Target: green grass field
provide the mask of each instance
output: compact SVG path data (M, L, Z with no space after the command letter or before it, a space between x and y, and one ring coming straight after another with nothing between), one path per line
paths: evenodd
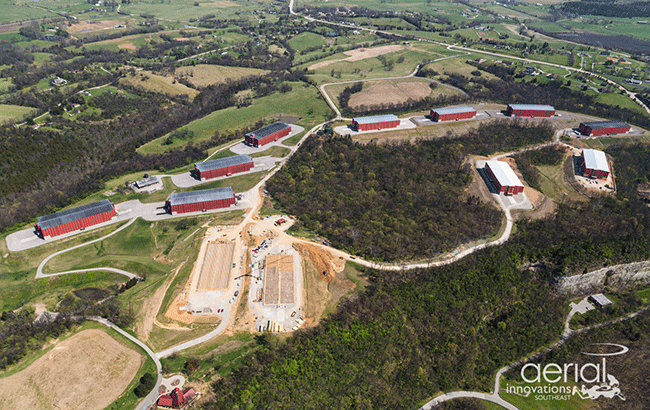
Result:
M320 96L316 88L312 87L305 88L302 83L289 83L292 87L292 91L285 93L277 93L261 98L253 100L252 105L242 108L232 107L214 112L200 119L194 121L183 128L193 131L195 136L192 142L197 143L210 139L216 131L224 132L236 130L255 124L261 117L270 119L281 114L301 117L299 124L307 126L319 123L328 117L330 111L327 105ZM171 148L182 148L190 141L176 140L172 145L165 146L161 144L167 136L165 136L139 147L137 151L143 154L154 153L161 153Z
M13 121L20 121L22 120L36 111L33 107L26 107L14 105L4 104L0 104L0 123L3 123Z
M326 41L323 36L310 32L305 32L292 37L289 41L290 46L295 50L299 52L311 47L318 47L326 45Z

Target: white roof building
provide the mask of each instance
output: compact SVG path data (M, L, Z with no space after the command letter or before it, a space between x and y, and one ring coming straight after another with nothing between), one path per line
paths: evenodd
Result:
M602 151L591 149L583 149L583 155L585 163L585 168L588 169L608 172L609 174L610 171L605 153Z
M486 166L488 166L501 186L524 187L523 183L519 179L511 168L508 163L500 161L492 160L486 162Z

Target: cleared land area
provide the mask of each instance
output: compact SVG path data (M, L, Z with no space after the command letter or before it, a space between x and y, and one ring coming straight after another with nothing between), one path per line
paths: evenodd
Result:
M271 255L266 258L266 270L264 280L264 305L277 305L290 304L294 303L294 293L295 289L293 268L294 260L293 255Z
M193 85L199 87L205 87L213 84L226 82L228 80L235 80L249 76L256 75L263 75L270 71L255 68L235 67L231 67L215 65L199 64L195 66L178 67L175 72L176 76L183 77Z
M388 104L392 103L397 104L406 102L410 99L415 100L420 100L430 95L432 91L429 86L429 82L419 81L402 81L400 82L379 82L373 83L366 89L351 96L348 105L353 109L363 105L368 106L378 105L384 103Z
M67 409L100 410L106 408L126 389L144 361L142 355L135 350L125 346L100 329L90 329L83 331L56 345L46 354L37 360L27 368L11 376L0 379L0 399L3 408L24 409Z
M402 50L405 47L401 45L389 45L368 49L362 48L343 52L350 57L342 59L329 60L316 63L308 67L309 70L313 70L324 67L336 62L342 61L353 62L370 58Z
M34 108L15 105L4 104L0 104L0 123L11 121L20 120L31 113L36 111ZM0 88L2 88L1 84Z
M173 95L178 95L185 94L192 98L198 94L197 90L188 87L178 82L172 77L157 75L147 71L141 71L133 75L128 75L120 81L125 81L134 86L142 87L148 90Z
M208 243L204 260L202 265L198 283L198 290L211 290L224 289L228 287L232 261L235 248L235 245L231 243Z

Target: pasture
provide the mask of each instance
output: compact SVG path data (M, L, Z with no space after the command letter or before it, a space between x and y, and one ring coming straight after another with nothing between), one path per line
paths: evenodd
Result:
M195 133L192 142L196 144L209 139L214 135L215 131L226 132L237 130L247 126L251 126L261 119L273 119L280 115L290 115L300 117L299 124L307 126L319 123L330 114L330 109L320 96L316 88L312 87L305 88L304 83L290 82L293 91L283 93L277 92L265 97L254 99L250 106L240 108L232 107L214 112L183 127ZM163 145L166 135L139 147L137 151L143 154L154 153L161 153L171 148L183 147L190 141L184 140L175 140L172 145Z
M20 121L27 117L36 111L33 107L25 107L16 105L4 104L0 104L0 123L4 123L14 121ZM2 85L0 82L0 87Z
M198 93L198 91L179 82L175 79L168 76L164 76L153 73L149 71L144 70L133 74L127 74L126 77L120 80L128 83L134 86L142 87L147 90L175 96L184 94L189 96L190 98L194 98Z
M184 78L196 87L205 87L214 84L226 82L228 80L236 80L250 76L267 74L269 70L263 70L254 68L236 67L203 64L199 64L195 66L187 66L175 68L175 76Z

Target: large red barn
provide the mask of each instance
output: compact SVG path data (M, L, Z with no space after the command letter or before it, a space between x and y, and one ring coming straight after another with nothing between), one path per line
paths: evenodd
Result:
M166 202L166 207L172 214L192 212L204 212L213 209L226 208L236 203L235 194L231 187L218 188L194 191L180 192L171 194Z
M521 104L509 104L507 107L507 111L508 115L512 116L527 117L551 117L555 115L555 110L553 106L547 105Z
M582 165L584 169L584 176L599 179L606 179L610 172L608 162L605 153L602 151L591 149L583 149L582 154Z
M596 121L594 122L584 122L580 123L579 128L580 132L587 136L608 135L623 134L627 132L631 129L630 125L624 122L618 121Z
M390 114L382 115L363 117L353 118L353 128L358 131L379 130L389 128L394 128L400 125L400 120L396 115Z
M516 195L524 190L524 186L511 168L508 163L500 161L493 160L486 162L485 169L490 179L495 186L498 192L502 192L506 195Z
M222 158L195 163L195 175L201 180L215 178L231 174L249 171L254 165L253 160L249 155L243 154L240 155Z
M37 222L36 229L38 234L45 239L61 235L78 230L81 230L111 220L117 216L114 206L108 199L104 200L84 205L37 218Z
M291 131L291 126L282 122L277 122L252 132L245 134L245 143L253 147L259 147L261 146L277 140L288 135Z
M443 121L466 119L469 119L475 117L477 113L475 109L471 107L467 106L459 106L457 107L447 107L443 108L431 109L430 114L431 119L438 122Z

